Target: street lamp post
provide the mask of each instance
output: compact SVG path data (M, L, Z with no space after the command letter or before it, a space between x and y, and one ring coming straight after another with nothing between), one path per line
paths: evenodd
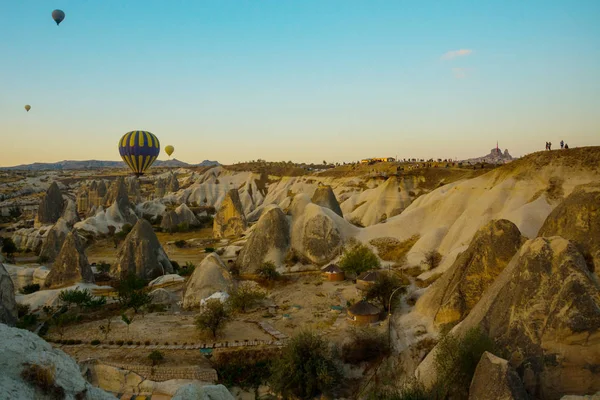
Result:
M392 299L395 293L399 290L405 287L401 286L400 286L395 289L392 292L389 299L388 308L388 345L391 350L391 318L392 314L391 310L392 304Z

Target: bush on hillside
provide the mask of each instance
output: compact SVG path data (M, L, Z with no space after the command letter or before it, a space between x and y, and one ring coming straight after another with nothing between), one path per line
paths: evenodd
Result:
M213 339L216 339L217 335L225 326L230 317L228 312L223 304L217 299L214 299L207 301L200 314L196 319L196 324L198 329L208 331L212 334Z
M360 243L345 251L339 263L340 267L349 275L357 276L366 271L379 268L381 264L378 258L369 247Z
M275 264L271 262L264 262L256 271L256 273L263 279L269 281L273 281L278 279L281 275L277 272Z
M36 292L40 290L40 285L38 284L32 284L34 283L26 285L19 290L21 294L30 294Z
M349 335L351 340L344 345L342 349L342 359L345 363L358 364L364 362L369 362L374 361L389 354L389 343L386 334L379 332L372 328L356 328L350 330Z
M280 353L280 349L249 349L243 348L239 350L217 353L213 361L219 377L219 382L228 387L236 386L245 389L255 389L262 385L266 384L271 374L271 366Z
M422 263L426 266L429 271L438 267L442 259L442 255L436 250L431 250L425 253L425 257Z
M313 332L304 331L291 338L282 350L281 356L274 361L271 372L270 385L273 390L285 398L296 397L304 399L312 398L320 394L331 395L341 384L343 377L329 344L325 339Z
M369 287L366 296L367 300L374 300L380 304L386 312L390 310L390 304L389 304L391 295L394 294L392 301L392 307L397 303L406 290L400 278L393 274L381 273L375 283Z
M242 312L243 313L257 305L266 297L263 291L256 288L247 282L243 282L238 285L238 287L231 291L230 296L227 301L229 307L234 311Z

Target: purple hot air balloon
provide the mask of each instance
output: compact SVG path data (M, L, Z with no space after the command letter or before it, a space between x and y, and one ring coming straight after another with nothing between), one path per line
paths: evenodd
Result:
M53 19L56 23L58 25L63 21L65 17L65 13L61 10L57 9L52 12L52 17Z

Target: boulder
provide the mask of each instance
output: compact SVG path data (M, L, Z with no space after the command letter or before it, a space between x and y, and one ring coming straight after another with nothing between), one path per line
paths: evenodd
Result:
M16 246L20 249L28 249L37 254L40 252L42 246L46 236L51 228L51 226L44 226L37 228L23 228L18 230L13 233L12 239Z
M247 223L240 197L237 189L230 189L227 193L214 219L213 228L213 235L215 238L234 237L241 235L247 229Z
M179 189L179 183L176 175L175 174L171 173L167 179L166 184L166 191L169 192L177 192Z
M488 352L484 352L476 368L471 384L469 392L469 400L529 400L518 374L509 366L508 361L498 357Z
M9 274L2 263L0 263L0 323L6 324L13 327L16 323L18 318L15 296L15 290L13 282Z
M341 217L344 217L338 201L331 187L332 186L319 186L315 191L312 197L311 201L315 204L329 209L333 211Z
M560 236L573 242L583 254L590 270L599 276L600 262L600 186L584 186L576 189L549 214L537 235L543 237Z
M150 292L150 296L152 297L152 303L155 304L159 304L170 305L176 302L175 296L168 291L162 288L158 288Z
M292 216L291 241L293 250L304 258L317 265L322 265L330 261L341 253L344 241L344 234L340 228L346 227L350 224L331 210L324 208L312 203L308 197L304 194L300 194L295 196L290 206L290 212Z
M217 292L228 292L232 282L231 277L225 266L216 253L210 253L193 272L186 285L183 296L183 308L188 309L199 307L203 298L207 298Z
M215 385L189 384L178 389L172 399L173 400L235 400L232 394L228 391L226 387L220 384Z
M45 280L45 286L49 288L53 288L70 285L80 282L94 283L94 275L84 251L82 243L76 233L71 232L66 235L63 245L50 271Z
M464 319L470 311L479 301L485 291L508 264L525 240L516 225L507 220L496 220L488 223L477 232L467 249L459 255L451 267L437 280L431 286L417 302L416 307L417 311L434 319L436 324L456 323Z
M76 362L61 350L55 349L37 335L26 330L18 329L0 323L0 372L0 391L2 399L26 399L49 400L57 398L91 400L115 400L116 398L100 389L94 387L84 379ZM36 366L43 371L48 371L48 376L52 378L50 384L55 387L61 389L64 394L60 397L56 397L56 390L44 394L36 385L23 379L22 372Z
M450 332L454 335L463 336L469 329L478 327L508 352L520 353L519 362L515 367L522 375L525 387L532 398L557 399L566 394L590 394L600 391L600 369L591 366L597 364L600 359L600 286L589 270L583 257L575 245L560 237L530 239L524 244L465 319ZM417 369L417 375L426 385L430 385L436 378L434 363L437 347L430 352Z
M244 272L253 272L265 262L272 262L276 265L281 265L285 259L290 247L291 242L290 233L290 225L286 216L278 206L271 205L264 208L260 218L254 227L252 232L240 252L236 262L237 266Z
M53 182L49 187L47 191L43 196L40 203L34 223L36 227L44 225L53 224L59 219L65 206L62 194L56 182Z
M159 276L174 272L173 268L152 227L148 221L140 218L122 244L117 253L117 258L116 262L112 264L110 272L113 276L124 278L129 274L133 273L146 280L151 280Z
M41 259L44 259L49 262L53 262L58 255L70 230L68 222L61 217L52 228L48 232L43 242L39 255Z
M163 217L161 224L161 228L170 232L176 231L180 227L188 228L191 227L196 227L200 225L199 221L195 215L189 208L186 204L182 204L174 210L168 211Z

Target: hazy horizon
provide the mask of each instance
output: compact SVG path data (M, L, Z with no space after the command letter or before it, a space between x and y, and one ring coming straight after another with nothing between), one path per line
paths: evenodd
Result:
M0 132L3 151L0 166L71 160L120 161L116 143L125 132L142 129L152 132L161 140L161 160L169 159L162 149L168 144L176 146L172 158L194 163L212 159L224 164L260 159L306 162L348 162L370 157L427 158L471 158L485 155L497 143L516 157L543 149L543 142L551 140L555 149L562 138L573 148L600 144L600 2L506 1L443 3L427 1L411 4L395 1L332 1L244 2L232 0L192 2L129 1L125 4L64 0L54 5L40 0L5 4L3 11L8 18L0 25L0 55ZM49 16L54 8L61 8L67 16L59 27Z

